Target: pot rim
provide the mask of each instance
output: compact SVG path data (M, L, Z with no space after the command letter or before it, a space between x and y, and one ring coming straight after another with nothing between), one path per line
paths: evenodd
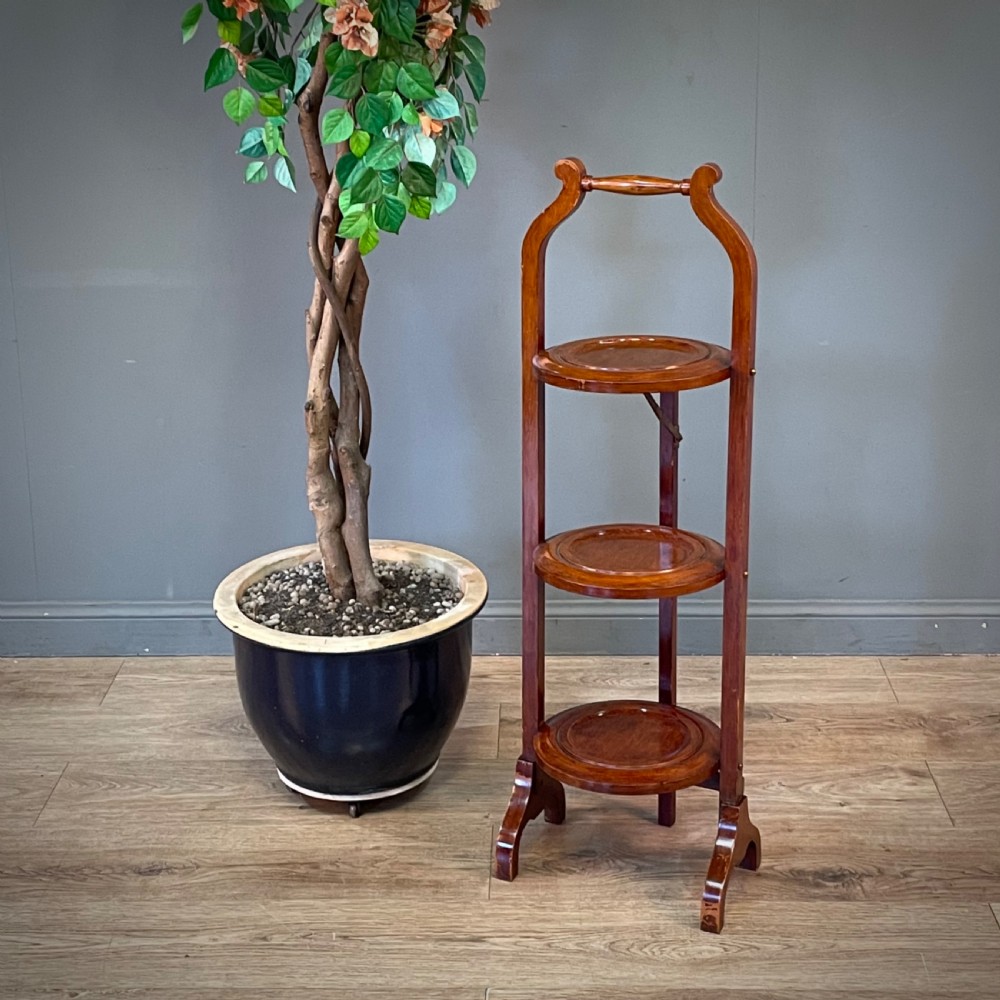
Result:
M253 621L240 610L238 602L247 588L271 572L319 559L318 546L314 543L287 548L263 555L236 568L219 583L213 599L213 608L218 619L230 631L247 639L278 649L313 653L346 654L385 649L431 638L470 619L480 611L487 599L488 587L484 574L470 561L445 549L410 541L372 539L371 548L373 558L414 563L443 572L462 590L462 600L444 614L421 625L377 635L344 637L307 635L277 631Z

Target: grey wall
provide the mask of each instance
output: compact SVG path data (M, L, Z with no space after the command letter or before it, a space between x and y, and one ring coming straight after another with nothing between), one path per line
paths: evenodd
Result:
M474 558L491 578L493 601L478 630L481 649L515 647L519 548L519 244L527 224L557 191L550 165L561 155L579 155L593 172L685 173L710 158L726 171L719 197L755 239L761 271L751 582L751 646L761 651L997 650L1000 624L1000 455L995 381L1000 375L1000 62L1000 6L991 0L939 3L920 0L636 0L611 6L596 0L506 0L487 35L490 77L474 185L445 216L387 239L370 260L372 284L364 347L375 403L373 533L441 544ZM179 46L179 4L65 3L7 0L0 46L0 654L222 650L207 607L215 582L238 562L310 536L302 485L303 310L310 288L303 244L310 197L240 184L238 133L200 84L209 38ZM682 202L592 196L550 246L550 336L557 340L611 331L663 331L715 340L726 336L729 285L725 259ZM551 393L551 530L597 520L653 517L656 425L641 400ZM721 533L725 388L684 395L682 521L694 530ZM556 649L650 649L650 607L558 600L551 634ZM686 603L685 647L712 651L718 628L718 593Z

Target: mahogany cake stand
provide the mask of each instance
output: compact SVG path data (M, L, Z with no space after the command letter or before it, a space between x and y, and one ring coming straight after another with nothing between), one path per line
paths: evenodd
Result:
M685 181L642 176L590 177L578 159L562 159L554 169L563 186L556 200L530 225L522 249L523 580L522 741L512 794L496 843L494 876L508 882L517 876L520 838L527 822L544 812L547 821L560 824L565 816L564 784L606 794L657 794L659 824L670 827L675 821L676 791L693 785L719 791L719 824L701 903L701 929L721 932L727 889L734 866L756 870L760 861L760 834L749 818L743 775L743 734L750 470L756 300L756 260L748 237L718 203L712 190L723 174L715 164L702 165ZM731 348L677 337L642 335L607 336L545 346L545 252L551 235L593 189L628 195L680 194L688 198L697 217L721 243L734 269ZM587 392L644 394L659 418L659 523L595 525L545 537L544 385ZM545 713L544 584L583 595L616 599L657 599L659 612L659 701L621 700L582 704L548 718ZM725 545L677 527L678 392L726 381L730 381ZM677 596L700 591L724 582L721 706L720 724L676 704Z

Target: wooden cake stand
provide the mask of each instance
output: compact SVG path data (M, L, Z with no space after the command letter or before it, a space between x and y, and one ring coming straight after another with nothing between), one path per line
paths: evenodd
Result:
M639 176L592 178L578 159L561 159L555 167L563 191L529 228L522 249L523 536L522 752L517 762L513 792L496 843L494 875L508 882L517 875L520 838L527 822L544 812L548 822L561 823L565 816L564 784L606 794L657 794L659 824L674 825L677 790L696 785L719 791L719 825L701 903L701 929L718 933L722 929L727 888L734 866L756 870L760 861L760 834L749 818L743 778L743 736L749 498L756 299L756 261L749 239L715 199L713 188L723 175L715 164L705 164L683 181ZM608 336L545 347L545 252L552 233L595 190L628 195L680 194L689 198L696 216L721 243L734 269L731 348L668 336ZM580 391L644 394L660 421L659 524L607 524L580 528L547 538L545 531L544 385ZM545 715L544 584L583 595L617 599L659 599L659 702L626 700L582 704L551 717ZM729 380L730 384L725 545L677 527L678 392ZM721 725L676 705L677 596L701 591L724 580Z

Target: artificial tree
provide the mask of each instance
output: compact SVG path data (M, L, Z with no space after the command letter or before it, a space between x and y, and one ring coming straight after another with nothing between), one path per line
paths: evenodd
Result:
M316 204L309 225L308 252L315 283L305 322L309 373L304 414L308 443L306 488L325 576L334 599L378 604L382 593L370 552L368 505L371 470L366 460L371 432L371 400L360 356L360 338L369 278L362 258L378 245L381 233L398 233L408 215L422 220L449 208L458 192L448 173L467 187L476 173L476 157L466 144L479 128L476 108L485 88L485 48L469 21L485 26L501 0L206 0L191 7L181 20L184 43L194 36L206 5L216 21L219 44L210 57L204 80L205 90L236 81L222 99L225 115L241 126L258 114L264 120L243 133L237 152L248 158L244 180L252 185L272 178L294 192L296 171L285 143L285 130L294 107ZM336 368L340 393L334 393L330 382ZM324 112L327 97L338 103Z

